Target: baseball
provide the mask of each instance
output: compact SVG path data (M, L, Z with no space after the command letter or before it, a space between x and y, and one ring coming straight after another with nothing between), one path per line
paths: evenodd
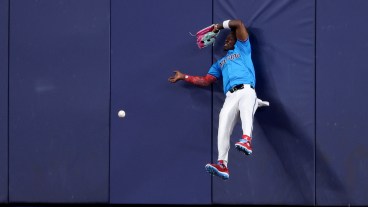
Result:
M118 112L118 116L121 118L125 117L126 114L125 111L121 110Z

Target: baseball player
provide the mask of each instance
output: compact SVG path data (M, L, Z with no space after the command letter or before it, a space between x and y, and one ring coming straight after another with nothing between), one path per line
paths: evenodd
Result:
M235 144L235 148L249 156L252 152L252 148L251 144L252 138L253 120L254 114L258 107L265 106L269 106L268 102L258 99L255 90L256 81L254 68L251 56L251 46L248 33L246 28L241 20L226 20L219 24L215 24L212 32L217 33L224 28L232 30L226 38L223 48L228 54L213 64L205 76L193 76L179 72L181 71L174 71L174 75L168 78L169 82L174 83L180 80L199 86L208 86L222 77L223 83L223 90L226 96L224 103L219 116L218 141L218 162L215 164L207 164L205 167L207 172L225 179L229 179L229 171L227 167L228 159L228 155L230 147L230 137L240 113L243 134L241 139Z

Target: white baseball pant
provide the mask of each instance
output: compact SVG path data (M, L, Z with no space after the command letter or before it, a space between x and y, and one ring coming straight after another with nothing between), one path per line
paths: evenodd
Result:
M218 137L218 160L223 160L225 165L227 165L228 159L228 154L230 147L230 138L231 134L240 114L241 123L243 134L252 137L253 123L254 114L257 109L258 105L257 100L257 96L255 90L251 88L249 84L244 84L244 88L236 91L232 93L229 90L226 94L226 98L222 108L220 112L219 118Z

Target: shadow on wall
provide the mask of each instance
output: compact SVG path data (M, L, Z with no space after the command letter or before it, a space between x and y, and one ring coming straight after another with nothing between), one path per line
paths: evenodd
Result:
M330 165L324 158L323 153L318 150L315 146L315 140L308 136L308 130L301 126L300 120L296 120L292 113L289 113L283 103L279 94L277 93L275 81L267 72L265 61L273 57L262 57L262 49L264 46L261 41L264 36L261 29L249 27L248 30L252 44L252 59L256 69L257 85L257 94L260 99L270 101L270 107L265 114L261 109L257 114L257 119L262 130L265 133L267 140L274 149L282 162L282 164L291 180L293 180L300 190L306 201L311 198L306 195L311 195L310 188L306 188L306 186L316 187L312 190L321 190L319 188L333 190L337 192L342 196L340 200L346 203L349 199L348 195L341 181L333 170L329 167ZM318 173L316 176L314 168L318 167ZM318 159L316 165L314 159L316 155ZM315 186L315 182L314 177L318 182L318 186ZM319 197L324 195L316 194ZM268 62L276 62L271 60ZM278 136L282 135L282 137L274 137Z

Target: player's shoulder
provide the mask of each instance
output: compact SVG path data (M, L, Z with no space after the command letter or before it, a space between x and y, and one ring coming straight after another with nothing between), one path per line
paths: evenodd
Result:
M249 36L244 40L237 39L237 42L235 43L246 44L250 44L250 42L249 38L250 40Z
M239 49L244 48L243 50L247 50L250 46L250 42L249 37L245 40L240 40L238 39L235 44L235 46L239 48Z

